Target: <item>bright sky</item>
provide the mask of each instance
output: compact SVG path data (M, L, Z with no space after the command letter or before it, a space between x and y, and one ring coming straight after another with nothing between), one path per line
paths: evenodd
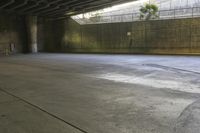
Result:
M83 14L85 15L81 14L74 16L75 17L83 18L83 16L86 18L90 18L93 14L98 13L109 12L121 9L128 7L132 6L131 5L135 6L133 5L143 4L147 2L149 2L149 0L138 0L136 1L130 2L118 5L113 6L108 8L105 8L101 10L91 12L85 13Z

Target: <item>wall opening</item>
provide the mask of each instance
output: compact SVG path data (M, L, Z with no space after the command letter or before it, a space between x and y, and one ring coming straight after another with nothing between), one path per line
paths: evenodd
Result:
M140 10L141 6L145 5L146 4L154 4L159 7L157 8L159 9L158 14L158 18L156 18L156 20L161 19L173 19L190 18L199 17L200 15L200 0L139 0L135 1L110 7L95 11L76 15L71 18L75 20L75 21L82 25L89 24L113 23L122 22L126 22L141 21L140 16L141 15Z

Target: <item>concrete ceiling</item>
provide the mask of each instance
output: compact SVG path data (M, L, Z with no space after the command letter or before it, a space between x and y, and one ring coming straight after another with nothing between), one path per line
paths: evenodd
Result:
M132 0L0 0L0 10L12 13L16 13L24 15L33 15L49 17L55 18L58 17L74 15L80 13L95 10L121 3L124 3L130 1L134 1Z

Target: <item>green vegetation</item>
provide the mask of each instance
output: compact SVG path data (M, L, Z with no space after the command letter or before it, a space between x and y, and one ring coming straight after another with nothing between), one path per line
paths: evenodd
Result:
M153 4L146 4L143 6L141 6L140 11L140 20L146 20L155 19L159 17L158 15L158 11L159 9L157 5Z
M95 22L99 22L101 19L101 14L102 10L100 10L96 12L90 15L92 16L88 19Z

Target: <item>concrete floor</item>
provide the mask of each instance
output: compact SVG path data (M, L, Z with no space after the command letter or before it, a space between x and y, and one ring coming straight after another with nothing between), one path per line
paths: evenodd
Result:
M159 56L125 55L90 55L68 54L38 54L34 55L20 55L9 57L0 57L0 132L3 133L195 133L200 132L200 57L196 56Z

